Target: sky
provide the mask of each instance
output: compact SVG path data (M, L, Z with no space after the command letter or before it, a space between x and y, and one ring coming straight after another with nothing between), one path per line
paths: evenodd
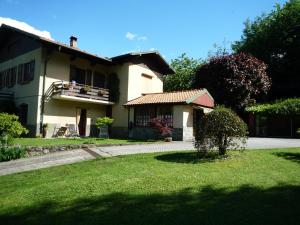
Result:
M10 23L15 26L23 27L38 34L67 44L71 35L78 37L78 47L89 52L102 56L110 57L134 51L147 51L157 50L169 61L184 53L193 58L206 58L209 51L213 51L214 43L229 48L231 43L240 39L246 18L252 20L257 16L271 11L277 3L282 5L286 1L280 0L155 0L116 0L112 1L96 0L0 0L0 23Z

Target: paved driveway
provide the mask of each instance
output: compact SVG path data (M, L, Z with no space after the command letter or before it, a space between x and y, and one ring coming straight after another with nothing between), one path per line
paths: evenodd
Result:
M8 162L4 162L0 163L0 176L3 175L32 170L49 167L73 163L85 160L95 159L97 157L106 157L141 153L162 152L172 151L179 150L190 150L194 148L192 142L172 142L170 143L157 143L151 144L131 145L119 146L101 147L85 149L81 149L63 152L58 152L46 155L35 157L23 159L16 160ZM277 148L300 147L300 139L290 139L268 138L249 138L247 145L247 149L260 149Z

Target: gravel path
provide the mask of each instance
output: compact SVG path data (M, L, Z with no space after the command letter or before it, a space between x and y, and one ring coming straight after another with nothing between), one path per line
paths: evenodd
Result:
M58 152L46 155L35 157L22 159L6 162L0 163L0 176L3 175L44 168L61 165L69 164L81 161L87 160L94 159L98 157L109 157L113 156L134 154L143 153L163 152L181 150L190 150L194 148L192 142L185 142L175 141L170 143L156 143L152 144L130 145L118 146L102 147L98 147L86 149L80 149L62 152ZM279 148L300 147L300 139L291 139L269 138L249 138L247 145L247 149L260 149Z

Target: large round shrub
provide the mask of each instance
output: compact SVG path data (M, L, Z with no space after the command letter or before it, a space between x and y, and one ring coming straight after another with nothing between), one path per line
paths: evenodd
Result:
M19 119L18 116L12 114L4 113L0 113L0 136L1 142L6 142L6 145L9 139L15 137L19 137L20 135L28 133L28 130L22 126L20 122L17 120Z
M247 125L230 109L223 107L216 107L213 111L207 114L202 117L201 121L196 121L199 125L195 137L195 147L200 153L205 154L209 150L218 149L220 155L226 154L227 149L235 149L244 148L247 138Z

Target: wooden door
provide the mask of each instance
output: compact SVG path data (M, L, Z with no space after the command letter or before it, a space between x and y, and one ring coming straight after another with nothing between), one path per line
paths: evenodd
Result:
M78 125L79 135L82 136L86 136L86 130L87 118L87 114L86 109L80 109L80 116Z

